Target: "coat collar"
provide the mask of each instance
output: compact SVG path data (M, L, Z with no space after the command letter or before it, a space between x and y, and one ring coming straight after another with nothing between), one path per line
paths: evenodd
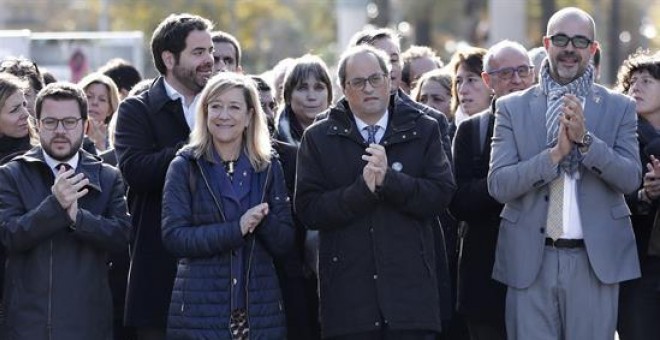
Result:
M88 187L99 192L102 192L102 188L100 184L100 174L102 163L102 161L86 151L82 149L79 152L80 157L77 169L74 171L77 173L83 173L89 181ZM16 161L22 161L30 164L34 164L44 168L50 172L51 170L44 158L42 146L37 146L24 154L14 159Z
M421 109L410 103L396 93L390 97L390 103L388 108L389 116L389 121L381 143L385 145L407 139L417 135L416 130L410 137L404 133L415 129L416 125L417 119L424 114ZM357 129L354 116L346 99L342 97L335 107L329 110L328 116L329 122L327 133L332 134L347 136L359 142L363 142L363 137Z

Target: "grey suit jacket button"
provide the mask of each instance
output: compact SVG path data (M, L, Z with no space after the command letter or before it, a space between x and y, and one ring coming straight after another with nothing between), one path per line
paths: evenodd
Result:
M541 227L539 230L541 234L545 234L545 228Z
M544 199L547 203L549 200L549 195L545 195L544 198Z

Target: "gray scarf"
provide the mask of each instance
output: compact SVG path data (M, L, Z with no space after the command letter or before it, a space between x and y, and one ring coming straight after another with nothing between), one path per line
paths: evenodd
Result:
M566 94L573 94L579 98L583 104L591 89L594 77L593 66L589 65L585 71L580 77L565 85L558 84L550 75L548 58L542 62L540 84L544 92L547 96L546 127L547 133L547 143L548 147L553 147L557 144L557 140L559 128L559 118L563 104L563 96ZM574 145L570 153L560 162L560 166L567 174L572 176L577 172L582 156Z

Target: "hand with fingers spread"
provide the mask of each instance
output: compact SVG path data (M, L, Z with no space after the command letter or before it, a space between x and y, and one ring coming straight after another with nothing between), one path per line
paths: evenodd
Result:
M84 187L89 184L89 180L81 173L74 175L74 169L64 170L64 167L60 167L55 177L54 185L51 187L51 191L62 207L67 210L70 218L74 221L78 210L77 200L87 194L89 190Z
M574 143L580 143L583 137L586 132L585 119L581 101L574 94L566 94L563 98L564 105L562 108L563 115L559 119L563 122L567 129L567 135L569 140Z
M261 203L251 208L244 213L241 217L239 222L241 230L243 237L249 233L253 233L256 228L263 219L269 212L269 208L268 203Z
M371 192L375 192L376 187L382 185L388 166L387 155L384 147L379 144L371 143L366 149L366 154L362 156L362 160L367 162L363 170L363 177Z

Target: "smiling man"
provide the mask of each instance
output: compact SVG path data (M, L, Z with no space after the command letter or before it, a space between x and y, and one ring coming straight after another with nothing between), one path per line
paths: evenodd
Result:
M115 168L103 164L93 156L81 149L84 128L87 121L87 102L84 92L73 84L56 83L46 86L36 97L36 116L40 145L0 167L0 239L7 252L5 296L7 314L4 334L0 332L1 339L112 339L112 304L108 282L107 253L127 247L130 226L121 176Z
M635 104L632 100L594 83L594 71L590 61L598 46L593 18L581 9L571 7L560 10L550 18L543 41L549 57L542 63L539 84L529 89L510 94L497 101L490 167L487 181L490 194L498 201L505 204L501 216L493 278L508 286L505 316L508 339L613 339L616 325L619 282L639 277L640 272L630 214L623 195L635 191L641 183L641 170L636 132ZM521 77L525 69L516 67L513 77Z
M401 99L390 100L390 65L386 54L370 46L362 45L348 49L339 61L338 76L345 98L327 112L327 118L309 127L303 137L298 154L295 203L297 215L307 228L319 231L320 247L319 253L320 311L323 339L434 339L441 327L440 310L435 262L433 228L438 228L435 216L446 207L455 189L451 168L443 150L437 123L416 107Z
M132 246L132 254L127 293L125 317L127 325L137 327L139 339L164 339L166 320L177 262L163 247L161 239L161 201L166 171L177 150L186 143L194 121L197 98L211 76L213 69L213 44L210 31L212 27L211 22L201 17L188 14L173 14L162 21L153 33L151 44L154 63L161 76L156 79L148 90L135 97L130 97L121 103L118 110L115 145L120 169L129 186L129 198L132 222L136 230Z

